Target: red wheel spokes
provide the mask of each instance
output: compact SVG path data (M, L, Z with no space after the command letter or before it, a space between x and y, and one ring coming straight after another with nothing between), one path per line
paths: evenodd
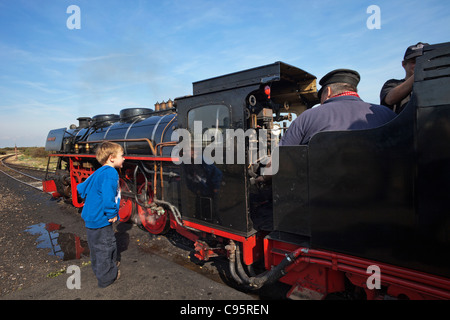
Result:
M132 214L133 208L133 202L131 198L125 197L122 194L121 198L119 212L120 222L124 222L128 221ZM121 192L130 192L130 189L128 185L124 180L120 179L119 183L120 183Z
M157 206L152 207L154 208L147 207L143 207L138 204L138 211L141 222L144 227L148 231L153 234L158 234L165 233L168 229L169 225L168 212L164 210L156 210ZM153 201L153 194L150 182L147 187L147 204L151 204ZM138 194L145 192L145 184L142 184L138 190Z

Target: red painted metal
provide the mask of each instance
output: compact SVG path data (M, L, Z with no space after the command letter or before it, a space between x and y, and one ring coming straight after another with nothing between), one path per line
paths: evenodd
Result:
M214 248L210 248L208 244L206 242L199 240L197 240L194 245L194 249L196 252L194 255L200 260L204 261L208 261L210 257L216 257L219 255L215 249Z
M281 278L279 281L293 286L286 296L294 299L322 299L331 293L345 291L345 275L324 265L316 264L303 261L304 257L300 257L292 265L288 267L286 275ZM277 265L285 258L286 254L293 252L295 256L302 256L302 249L297 246L289 243L264 239L265 266L269 271L272 267Z
M195 242L199 239L200 239L200 236L182 226L178 224L172 214L170 215L171 219L170 224L171 228L175 229L177 233L178 233L183 236L192 241Z
M95 154L60 154L54 153L56 154L49 154L50 157L55 157L72 158L77 158L78 160L81 158L96 158Z
M184 220L184 226L185 226L214 235L217 237L221 237L225 239L229 239L240 242L242 243L243 253L243 261L246 265L250 265L262 257L263 253L262 241L259 240L259 235L256 234L249 237L242 236L232 233L196 223L190 221Z
M290 252L296 252L300 256L287 270L288 274L279 280L295 287L308 281L315 283L317 292L324 293L338 292L342 288L344 276L350 280L353 284L364 289L368 299L379 299L380 291L368 289L366 284L367 280L372 274L367 272L368 266L377 265L381 271L380 280L383 287L387 288L387 294L396 297L406 297L410 299L450 299L450 280L445 278L387 264L379 262L334 252L300 247L291 244L265 239L264 243L265 255L265 266L267 270L273 266L279 264L286 254ZM336 271L330 275L329 270ZM320 268L326 268L320 272Z
M165 157L160 156L148 157L130 156L125 156L126 160L136 160L155 161L161 161L166 162L170 161L172 162L179 161L179 158Z
M54 198L57 198L62 196L57 192L57 188L54 180L48 180L42 182L44 192L51 193Z
M127 197L124 196L123 192L129 192L131 191L127 183L122 179L119 180L119 181L122 194L121 193L121 198L119 210L119 214L120 220L121 222L125 222L129 220L132 214L133 210L133 201L131 198Z
M162 214L158 214L151 208L143 207L138 204L137 207L139 216L142 224L146 230L153 234L159 234L163 233L168 230L169 224L170 215L170 211L166 211ZM154 197L150 181L147 184L147 194L148 204L151 204L153 201L153 197ZM144 193L145 188L145 182L138 189L138 194Z
M405 294L412 291L420 293L424 299L450 299L450 280L437 276L413 270L369 260L345 255L310 249L307 256L313 257L317 257L324 260L328 260L328 264L332 261L332 265L336 265L337 269L345 272L362 276L368 278L367 268L371 265L377 265L381 271L381 285L400 287L404 288ZM400 290L396 289L397 293Z
M80 166L75 166L74 164L74 160L78 161L81 158L77 157L71 157L70 159L69 157L70 171L71 188L72 196L72 202L74 206L79 208L84 206L84 202L79 202L78 199L77 189L77 185L81 183L86 179L95 171L94 168L89 168L85 169Z

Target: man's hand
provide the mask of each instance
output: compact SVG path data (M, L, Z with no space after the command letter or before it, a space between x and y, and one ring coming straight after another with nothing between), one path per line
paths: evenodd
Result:
M414 80L414 75L412 75L405 81L401 84L391 90L386 96L384 100L388 105L392 106L400 102L412 92Z
M113 223L117 221L117 216L113 218L108 220L108 222Z

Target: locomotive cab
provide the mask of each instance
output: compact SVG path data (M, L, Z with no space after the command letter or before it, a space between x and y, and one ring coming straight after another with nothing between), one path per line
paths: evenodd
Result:
M261 200L262 187L251 183L249 171L258 160L250 154L261 156L261 150L257 143L252 144L252 139L264 139L269 146L268 155L272 146L277 146L278 137L271 134L274 127L274 122L286 119L281 114L287 110L299 113L317 103L316 78L307 72L281 62L277 62L273 64L193 83L194 95L176 99L177 105L179 127L188 130L191 136L192 152L200 153L203 159L194 163L185 163L181 165L182 178L181 191L183 214L184 219L203 223L218 229L248 237L256 232L252 217L260 205L256 202L271 202L270 194ZM209 137L205 132L212 129L214 138ZM205 163L208 157L214 158L212 164ZM270 225L272 216L270 210L267 218ZM213 145L215 152L210 152ZM251 150L252 146L259 150ZM251 137L250 132L256 133Z

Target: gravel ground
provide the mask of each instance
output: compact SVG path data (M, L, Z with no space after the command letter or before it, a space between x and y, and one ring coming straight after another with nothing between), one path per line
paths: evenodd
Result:
M51 201L49 195L37 191L26 186L20 187L17 183L0 173L0 255L1 259L0 266L0 297L17 290L36 284L44 278L72 264L85 263L90 259L86 258L75 261L64 261L56 256L48 254L49 249L37 249L38 235L34 235L26 231L28 227L40 223L48 223L51 216L58 216L59 223L69 226L74 224L79 217L77 210L56 201Z
M61 201L53 200L50 195L40 192L26 186L21 185L0 173L0 297L7 295L15 291L32 286L50 277L56 276L70 265L87 266L90 262L89 256L82 255L80 259L73 259L66 261L53 254L51 249L37 247L42 244L40 234L34 234L27 232L30 226L35 226L39 224L54 223L61 225L61 229L57 231L60 239L64 235L78 235L83 243L86 238L85 229L78 209ZM158 255L190 269L202 272L207 276L219 279L216 268L207 269L196 265L190 261L190 249L192 243L173 232L169 232L168 236L154 236L130 223L115 223L115 228L119 253L129 247L130 243L137 246L142 252Z

